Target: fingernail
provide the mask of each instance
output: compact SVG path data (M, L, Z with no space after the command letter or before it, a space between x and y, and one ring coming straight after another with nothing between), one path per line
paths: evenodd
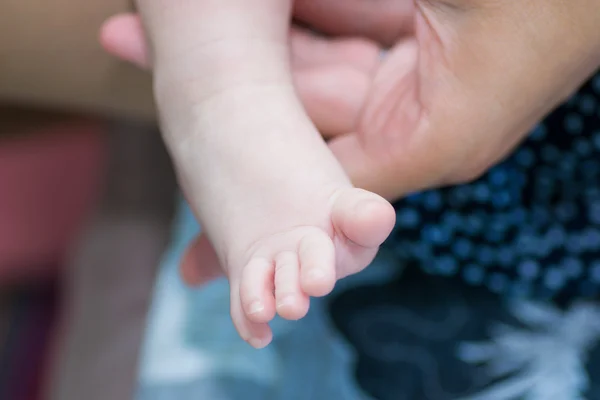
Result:
M253 315L259 313L263 311L265 307L264 306L260 301L256 301L252 303L249 308L249 314Z

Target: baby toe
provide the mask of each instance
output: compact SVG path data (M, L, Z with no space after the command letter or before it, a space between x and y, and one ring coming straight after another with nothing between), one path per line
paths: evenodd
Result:
M332 211L332 221L336 231L340 232L348 239L355 244L362 247L373 248L380 246L390 234L394 226L396 216L394 209L391 204L381 197L375 194L362 189L354 188L343 191L335 201Z
M250 320L243 308L240 296L240 289L239 285L231 285L230 308L230 312L233 323L241 338L255 348L260 349L266 347L272 340L272 331L267 323L257 323Z
M283 318L290 320L297 320L305 316L308 311L309 305L309 298L302 290L300 284L300 270L298 256L295 252L283 252L276 257L275 266L275 293L277 313Z
M275 314L275 303L273 294L274 290L274 265L272 261L264 258L252 258L242 271L239 290L241 303L246 318L255 323L263 323L268 322L274 318ZM235 280L235 278L230 276L230 279Z
M298 252L300 267L301 288L307 295L317 297L325 296L332 291L336 281L335 260L335 249L330 237L324 231L317 230L304 236L299 243Z

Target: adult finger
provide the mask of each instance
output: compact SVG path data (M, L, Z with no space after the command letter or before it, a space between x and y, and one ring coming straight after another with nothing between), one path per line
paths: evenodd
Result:
M321 133L327 138L354 130L357 117L366 97L370 82L370 76L378 64L379 49L375 43L362 39L326 40L299 30L293 30L291 36L292 63L294 70L294 79L298 92L307 112ZM150 68L142 24L138 15L132 13L118 15L108 20L101 29L100 42L109 53L143 68Z
M294 69L312 68L325 65L347 65L369 74L373 73L379 65L381 49L378 43L362 37L332 38L323 37L301 28L293 27L290 33L291 61Z
M290 37L292 65L297 90L308 114L323 136L327 138L355 130L357 119L367 97L373 75L380 63L380 49L377 44L369 40L362 38L328 39L315 35L301 29L292 29Z
M595 28L595 16L589 16L589 4L570 8L561 3L552 3L538 19L531 19L542 3L531 2L526 5L507 3L500 6L469 10L465 13L446 14L433 9L428 10L429 29L438 29L416 38L421 41L420 51L411 50L411 42L400 43L390 52L375 78L357 133L338 137L330 142L331 148L357 185L394 199L411 192L433 187L470 181L478 177L515 147L538 121L575 90L599 65L600 41ZM573 35L568 21L578 20L578 35ZM556 56L548 59L547 54L553 51Z
M299 71L294 74L294 79L297 92L304 105L305 110L321 134L327 139L356 129L356 124L370 86L370 77L358 70L344 66L323 66L323 67Z
M191 286L198 286L209 282L224 275L214 249L206 236L201 234L190 243L183 256L180 263L180 273L185 283Z
M391 45L401 36L413 31L414 27L415 4L414 0L295 0L294 16L299 20L326 34L350 36L364 36L380 42L386 45Z
M118 58L131 63L143 69L150 69L150 61L147 44L141 20L137 13L124 13L112 17L105 21L100 30L99 40L104 49L110 54Z
M333 39L325 39L302 29L295 28L291 30L290 42L292 63L297 68L312 68L323 65L349 64L353 67L366 72L372 72L377 65L380 50L377 44L363 38ZM105 21L100 30L100 43L108 53L145 69L150 68L147 45L141 20L138 13L123 13L114 16Z

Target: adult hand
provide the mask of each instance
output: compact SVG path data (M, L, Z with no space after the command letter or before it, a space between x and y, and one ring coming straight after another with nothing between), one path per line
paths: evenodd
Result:
M558 0L534 0L526 2L499 2L488 0L327 0L296 0L295 19L335 38L329 40L296 32L291 35L292 56L298 90L309 114L324 133L334 137L328 143L356 185L394 200L412 191L473 180L506 155L542 117L574 91L600 64L600 33L596 26L600 16L600 0L581 0L577 2ZM113 53L142 65L148 65L141 27L134 15L112 19L104 28L103 43ZM199 252L191 250L186 258L193 265ZM383 48L390 48L384 58L377 57Z

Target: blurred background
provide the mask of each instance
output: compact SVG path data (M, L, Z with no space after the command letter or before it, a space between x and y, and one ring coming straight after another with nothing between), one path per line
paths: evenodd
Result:
M19 400L55 399L59 400L130 399L135 388L137 361L157 261L166 244L175 191L175 184L168 158L157 131L149 124L99 120L76 115L0 105L0 399Z

